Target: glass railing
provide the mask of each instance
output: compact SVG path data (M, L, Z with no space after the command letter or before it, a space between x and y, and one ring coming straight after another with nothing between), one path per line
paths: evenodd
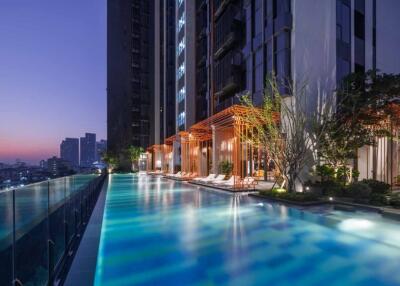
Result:
M22 188L0 192L0 285L52 285L57 274L62 269L76 237L80 236L95 204L105 175L85 174L65 177L29 185Z

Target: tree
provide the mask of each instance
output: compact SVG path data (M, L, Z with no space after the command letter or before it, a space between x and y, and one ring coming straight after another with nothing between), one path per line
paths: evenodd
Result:
M131 162L132 170L133 171L137 171L139 167L139 163L138 161L140 158L140 156L143 152L144 154L144 149L142 147L138 147L132 145L128 147L126 151Z
M327 111L322 112L320 121L315 123L316 132L322 134L321 139L317 147L319 158L327 164L333 167L336 171L341 170L341 174L348 174L341 177L344 184L349 181L351 174L348 167L350 161L353 159L355 167L357 162L359 148L366 146L375 146L376 138L381 136L393 137L393 131L388 122L395 122L399 116L393 103L400 93L400 76L383 74L379 74L372 70L365 73L354 73L346 77L337 91L337 101L335 110Z
M307 93L306 84L286 85L279 81L273 76L267 77L263 103L260 107L254 106L248 95L242 97L242 103L250 109L244 117L244 122L249 126L252 131L247 134L243 135L245 140L253 146L265 146L269 156L277 169L283 181L281 188L287 185L288 192L294 192L296 188L296 183L301 183L301 174L314 163L313 151L315 146L321 135L315 131L320 131L313 128L315 115L311 113L307 110Z
M108 169L110 173L111 172L116 168L117 168L118 164L118 160L116 155L109 151L105 151L107 152L102 153L101 158L102 156L102 160L108 165Z

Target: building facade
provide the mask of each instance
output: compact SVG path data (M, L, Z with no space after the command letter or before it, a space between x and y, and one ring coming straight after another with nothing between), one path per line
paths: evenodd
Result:
M175 13L176 47L175 61L176 73L176 102L175 106L176 110L176 132L183 131L190 127L196 121L195 114L196 114L195 109L196 100L195 95L196 74L195 63L195 45L196 41L195 36L195 30L196 8L195 1L178 0L176 3Z
M240 102L238 96L248 93L256 105L262 103L266 76L272 73L276 74L282 92L289 94L288 85L306 84L308 105L310 111L320 110L324 104L335 101L335 91L339 88L344 77L353 72L363 72L374 68L386 73L400 73L400 58L396 52L400 37L395 28L400 22L395 11L400 11L400 2L393 0L326 0L302 0L301 2L293 0L199 0L193 1L177 0L176 5L175 26L176 32L176 140L183 143L179 136L200 121L211 117ZM360 178L374 178L390 182L400 169L399 145L382 137L376 147L366 147L359 150L358 168L360 172ZM212 148L217 148L215 139L211 141ZM182 156L181 147L173 148ZM319 12L310 14L310 10ZM287 100L294 100L288 95Z
M75 169L79 167L79 139L77 138L65 138L60 145L60 158L69 162L70 162L71 166Z
M109 150L120 155L129 145L145 147L153 144L155 135L154 121L154 35L154 1L130 0L108 0L107 9L107 104L107 126Z
M80 138L80 166L86 168L87 168L91 167L94 162L95 162L97 157L96 150L96 134L88 133L86 133L85 136Z
M155 0L155 59L155 83L155 88L154 108L155 116L155 144L163 144L165 139L176 133L176 116L175 112L176 94L176 68L175 55L176 49L175 30L176 0Z
M96 161L100 161L102 160L102 156L107 150L107 140L101 140L96 142Z

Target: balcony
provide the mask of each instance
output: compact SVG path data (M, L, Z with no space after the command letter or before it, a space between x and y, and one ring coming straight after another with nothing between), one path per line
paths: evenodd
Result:
M196 1L196 11L197 13L201 13L203 11L200 11L206 7L206 0L198 0L200 1Z
M228 31L219 31L217 37L222 34L222 37L217 39L215 42L215 46L214 59L217 60L221 57L228 51L237 43L241 41L243 33L242 32L243 26L242 28L243 23L240 19L234 18L231 23L230 27Z
M216 85L215 94L217 97L224 98L228 95L230 95L239 90L242 85L244 74L244 70L242 66L242 57L240 53L237 53L226 56L230 58L224 59L217 68L216 74L219 74L219 78L216 79Z
M224 11L233 0L222 0L218 1L214 1L216 2L214 16L215 21L221 16Z

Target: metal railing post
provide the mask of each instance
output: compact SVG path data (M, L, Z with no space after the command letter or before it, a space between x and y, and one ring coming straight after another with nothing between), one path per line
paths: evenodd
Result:
M48 202L47 210L47 226L48 256L48 285L53 285L53 280L54 260L54 256L53 258L54 252L54 243L51 239L51 232L50 211L50 183L48 180L47 189L47 204Z
M12 192L13 199L13 204L12 208L13 212L13 220L12 241L12 280L14 285L16 285L17 281L19 281L16 277L16 272L15 268L16 264L15 259L16 261L16 223L15 208L16 210L15 203L15 189L13 189Z

